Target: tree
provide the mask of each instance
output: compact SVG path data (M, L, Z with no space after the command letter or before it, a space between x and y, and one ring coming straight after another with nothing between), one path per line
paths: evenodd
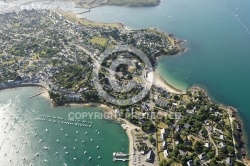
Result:
M198 154L203 152L203 147L201 142L197 141L194 145L194 149Z
M172 160L168 160L168 161L165 159L164 159L160 162L160 166L172 166L170 165L174 162Z
M155 128L154 124L150 121L142 125L142 130L146 132L149 132L155 129Z
M151 144L154 146L156 145L156 141L153 137L151 133L148 138Z
M207 157L211 159L212 158L213 158L215 153L212 151L211 151L207 153Z

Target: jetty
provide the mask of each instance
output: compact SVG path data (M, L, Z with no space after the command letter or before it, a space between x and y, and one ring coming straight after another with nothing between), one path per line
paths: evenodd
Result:
M45 92L41 92L39 93L29 97L29 99L33 98L40 95L44 93Z
M131 159L125 158L113 158L114 163L116 161L125 161L123 162L128 161Z
M126 157L130 155L128 154L127 154L120 152L114 152L113 155L113 160L114 162L119 161L125 161L123 162L127 161L131 160L130 159Z
M91 9L87 9L89 10L78 13L76 14L82 14L87 13L91 11Z
M119 157L126 157L130 155L128 154L127 154L120 152L114 152L113 155L114 158Z

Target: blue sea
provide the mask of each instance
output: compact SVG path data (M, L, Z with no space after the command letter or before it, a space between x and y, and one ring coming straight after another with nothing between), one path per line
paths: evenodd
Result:
M156 27L166 32L173 34L180 39L185 39L189 41L182 45L188 49L185 53L171 57L164 57L157 63L157 69L161 74L165 78L173 85L181 89L187 89L194 85L199 85L206 89L214 101L237 108L240 116L244 123L244 129L248 138L250 138L250 63L250 1L246 0L180 0L161 0L161 5L154 7L138 8L112 7L108 6L96 8L89 13L82 15L90 20L106 22L119 22L130 28L139 29L143 28ZM247 141L248 145L248 149L250 149L249 141Z

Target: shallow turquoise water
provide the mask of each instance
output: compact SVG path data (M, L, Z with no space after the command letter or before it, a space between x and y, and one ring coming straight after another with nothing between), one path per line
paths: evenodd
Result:
M169 79L171 84L181 88L187 88L196 84L201 85L206 88L214 100L224 104L236 107L239 111L241 117L245 123L244 127L249 139L250 137L250 104L250 89L249 85L250 79L250 33L248 28L250 28L250 1L246 0L237 1L235 0L202 0L198 1L194 0L163 0L160 6L149 8L134 8L112 7L102 7L94 9L89 13L83 15L87 18L95 21L112 22L120 22L129 27L136 28L140 28L157 27L169 33L174 33L179 39L186 39L189 41L183 45L190 49L181 55L173 57L166 57L161 59L158 64L157 69L164 77ZM250 143L248 147L250 150Z
M96 119L88 117L79 122L73 122L74 125L70 125L59 123L60 122L67 121L69 112L92 113L101 113L100 109L93 108L71 107L61 107L55 108L52 106L50 101L41 96L29 99L30 96L38 93L42 89L36 88L19 88L0 91L0 165L6 166L11 165L30 165L31 163L34 165L45 166L50 165L57 166L66 164L69 165L80 166L84 165L91 166L103 166L125 166L129 164L126 162L113 162L113 151L122 151L128 154L128 138L121 126L117 123L112 121ZM75 123L89 125L93 122L92 127L88 127L76 126ZM45 119L45 121L36 120L37 118L41 119ZM87 154L83 154L85 150ZM97 159L100 155L101 159ZM87 159L91 156L91 160ZM63 120L58 118L58 117L63 118ZM84 123L81 121L87 121Z

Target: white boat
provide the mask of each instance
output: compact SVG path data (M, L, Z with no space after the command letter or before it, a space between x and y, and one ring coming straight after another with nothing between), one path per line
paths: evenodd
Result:
M93 140L94 139L89 140L92 142Z
M99 159L102 157L98 156L98 160Z
M100 146L95 147L98 149L99 147Z
M88 153L86 152L88 151L84 151L84 154Z
M91 157L87 158L90 160L91 160Z
M44 146L44 149L47 150L48 150L48 147Z
M46 129L46 132L48 132L48 129Z

